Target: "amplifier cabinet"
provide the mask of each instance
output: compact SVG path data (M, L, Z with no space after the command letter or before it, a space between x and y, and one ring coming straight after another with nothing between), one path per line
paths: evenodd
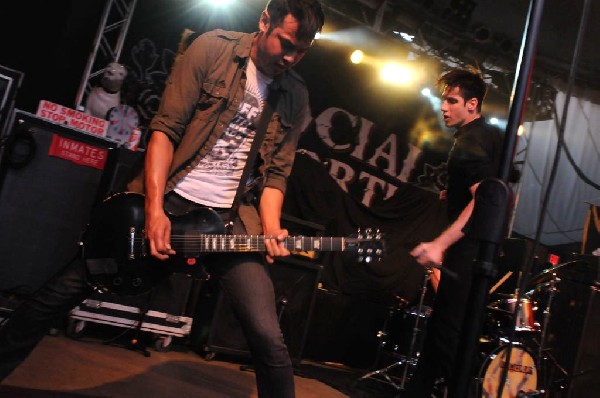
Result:
M558 291L551 307L546 343L546 349L558 366L549 366L550 380L553 384L567 385L566 392L562 391L559 396L572 398L589 397L591 392L600 392L600 329L600 292L597 286L589 286L573 280L564 279L557 284Z
M22 295L30 295L71 259L78 251L81 234L89 221L90 213L95 202L103 172L102 168L79 164L64 158L50 155L53 139L65 140L88 150L100 153L116 146L115 142L52 122L22 111L16 111L6 150L3 155L0 171L0 245L0 290Z

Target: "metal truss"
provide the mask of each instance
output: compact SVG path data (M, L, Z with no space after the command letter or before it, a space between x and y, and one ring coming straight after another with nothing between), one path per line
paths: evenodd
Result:
M107 0L103 12L95 37L92 50L88 58L86 66L77 94L75 102L75 108L80 110L84 98L90 91L92 87L91 83L95 77L103 73L107 64L111 62L118 62L137 1L138 0Z

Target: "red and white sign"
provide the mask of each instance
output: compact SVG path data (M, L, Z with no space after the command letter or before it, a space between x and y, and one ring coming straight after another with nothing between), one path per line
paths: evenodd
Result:
M142 133L140 129L136 127L132 131L129 137L128 143L127 143L126 147L132 151L136 151L138 148Z
M68 160L77 164L96 168L102 170L104 169L108 154L108 149L100 148L94 146L64 137L54 133L49 150L49 156L53 156Z
M36 115L42 118L56 123L63 124L69 127L100 136L106 137L108 125L108 121L104 119L98 118L85 113L56 104L45 100L41 100L37 110Z

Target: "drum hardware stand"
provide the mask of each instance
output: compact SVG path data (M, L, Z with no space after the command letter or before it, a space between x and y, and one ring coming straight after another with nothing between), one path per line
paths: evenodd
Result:
M541 372L543 363L545 365L547 360L553 361L552 363L560 372L565 378L569 377L568 372L558 364L557 360L550 354L545 346L547 335L547 330L551 316L551 307L555 296L558 291L556 285L562 280L554 274L551 280L545 284L544 288L547 289L548 295L548 299L543 312L543 322L541 328L540 342L536 342L538 346L537 363ZM548 370L547 366L543 366L543 372L540 377L543 381L543 386L548 384ZM551 384L555 384L556 382L552 380Z
M540 342L538 352L538 363L541 364L543 357L543 353L545 350L544 344L545 345L547 330L549 323L551 315L551 306L555 295L557 291L556 282L560 282L560 278L554 277L549 283L548 293L549 291L548 300L546 306L544 309L543 314L544 317L542 327L542 332L540 338Z
M381 376L398 391L404 391L408 375L409 366L412 367L416 366L418 358L416 357L415 348L418 333L420 330L420 319L422 312L423 304L427 289L427 284L433 271L428 267L425 272L418 306L416 312L416 316L409 348L408 356L403 356L397 361L383 368L375 370L365 374L355 381L355 383L372 377L380 375ZM392 380L388 373L392 369L405 364L401 380L399 385ZM385 335L385 333L380 333L381 335Z

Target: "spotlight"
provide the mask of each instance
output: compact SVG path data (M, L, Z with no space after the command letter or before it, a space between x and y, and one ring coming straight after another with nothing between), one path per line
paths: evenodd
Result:
M209 0L208 3L216 7L222 7L227 6L233 2L233 0Z
M356 50L351 54L350 58L351 62L355 64L358 64L362 62L364 58L364 53L360 50Z
M428 88L424 88L421 90L421 94L426 97L431 97L431 90Z
M412 80L413 74L411 70L398 64L390 63L383 66L381 70L381 76L382 80L393 83L400 84L404 84Z
M394 30L393 33L403 39L404 41L409 42L413 42L415 36L405 32L402 32Z

